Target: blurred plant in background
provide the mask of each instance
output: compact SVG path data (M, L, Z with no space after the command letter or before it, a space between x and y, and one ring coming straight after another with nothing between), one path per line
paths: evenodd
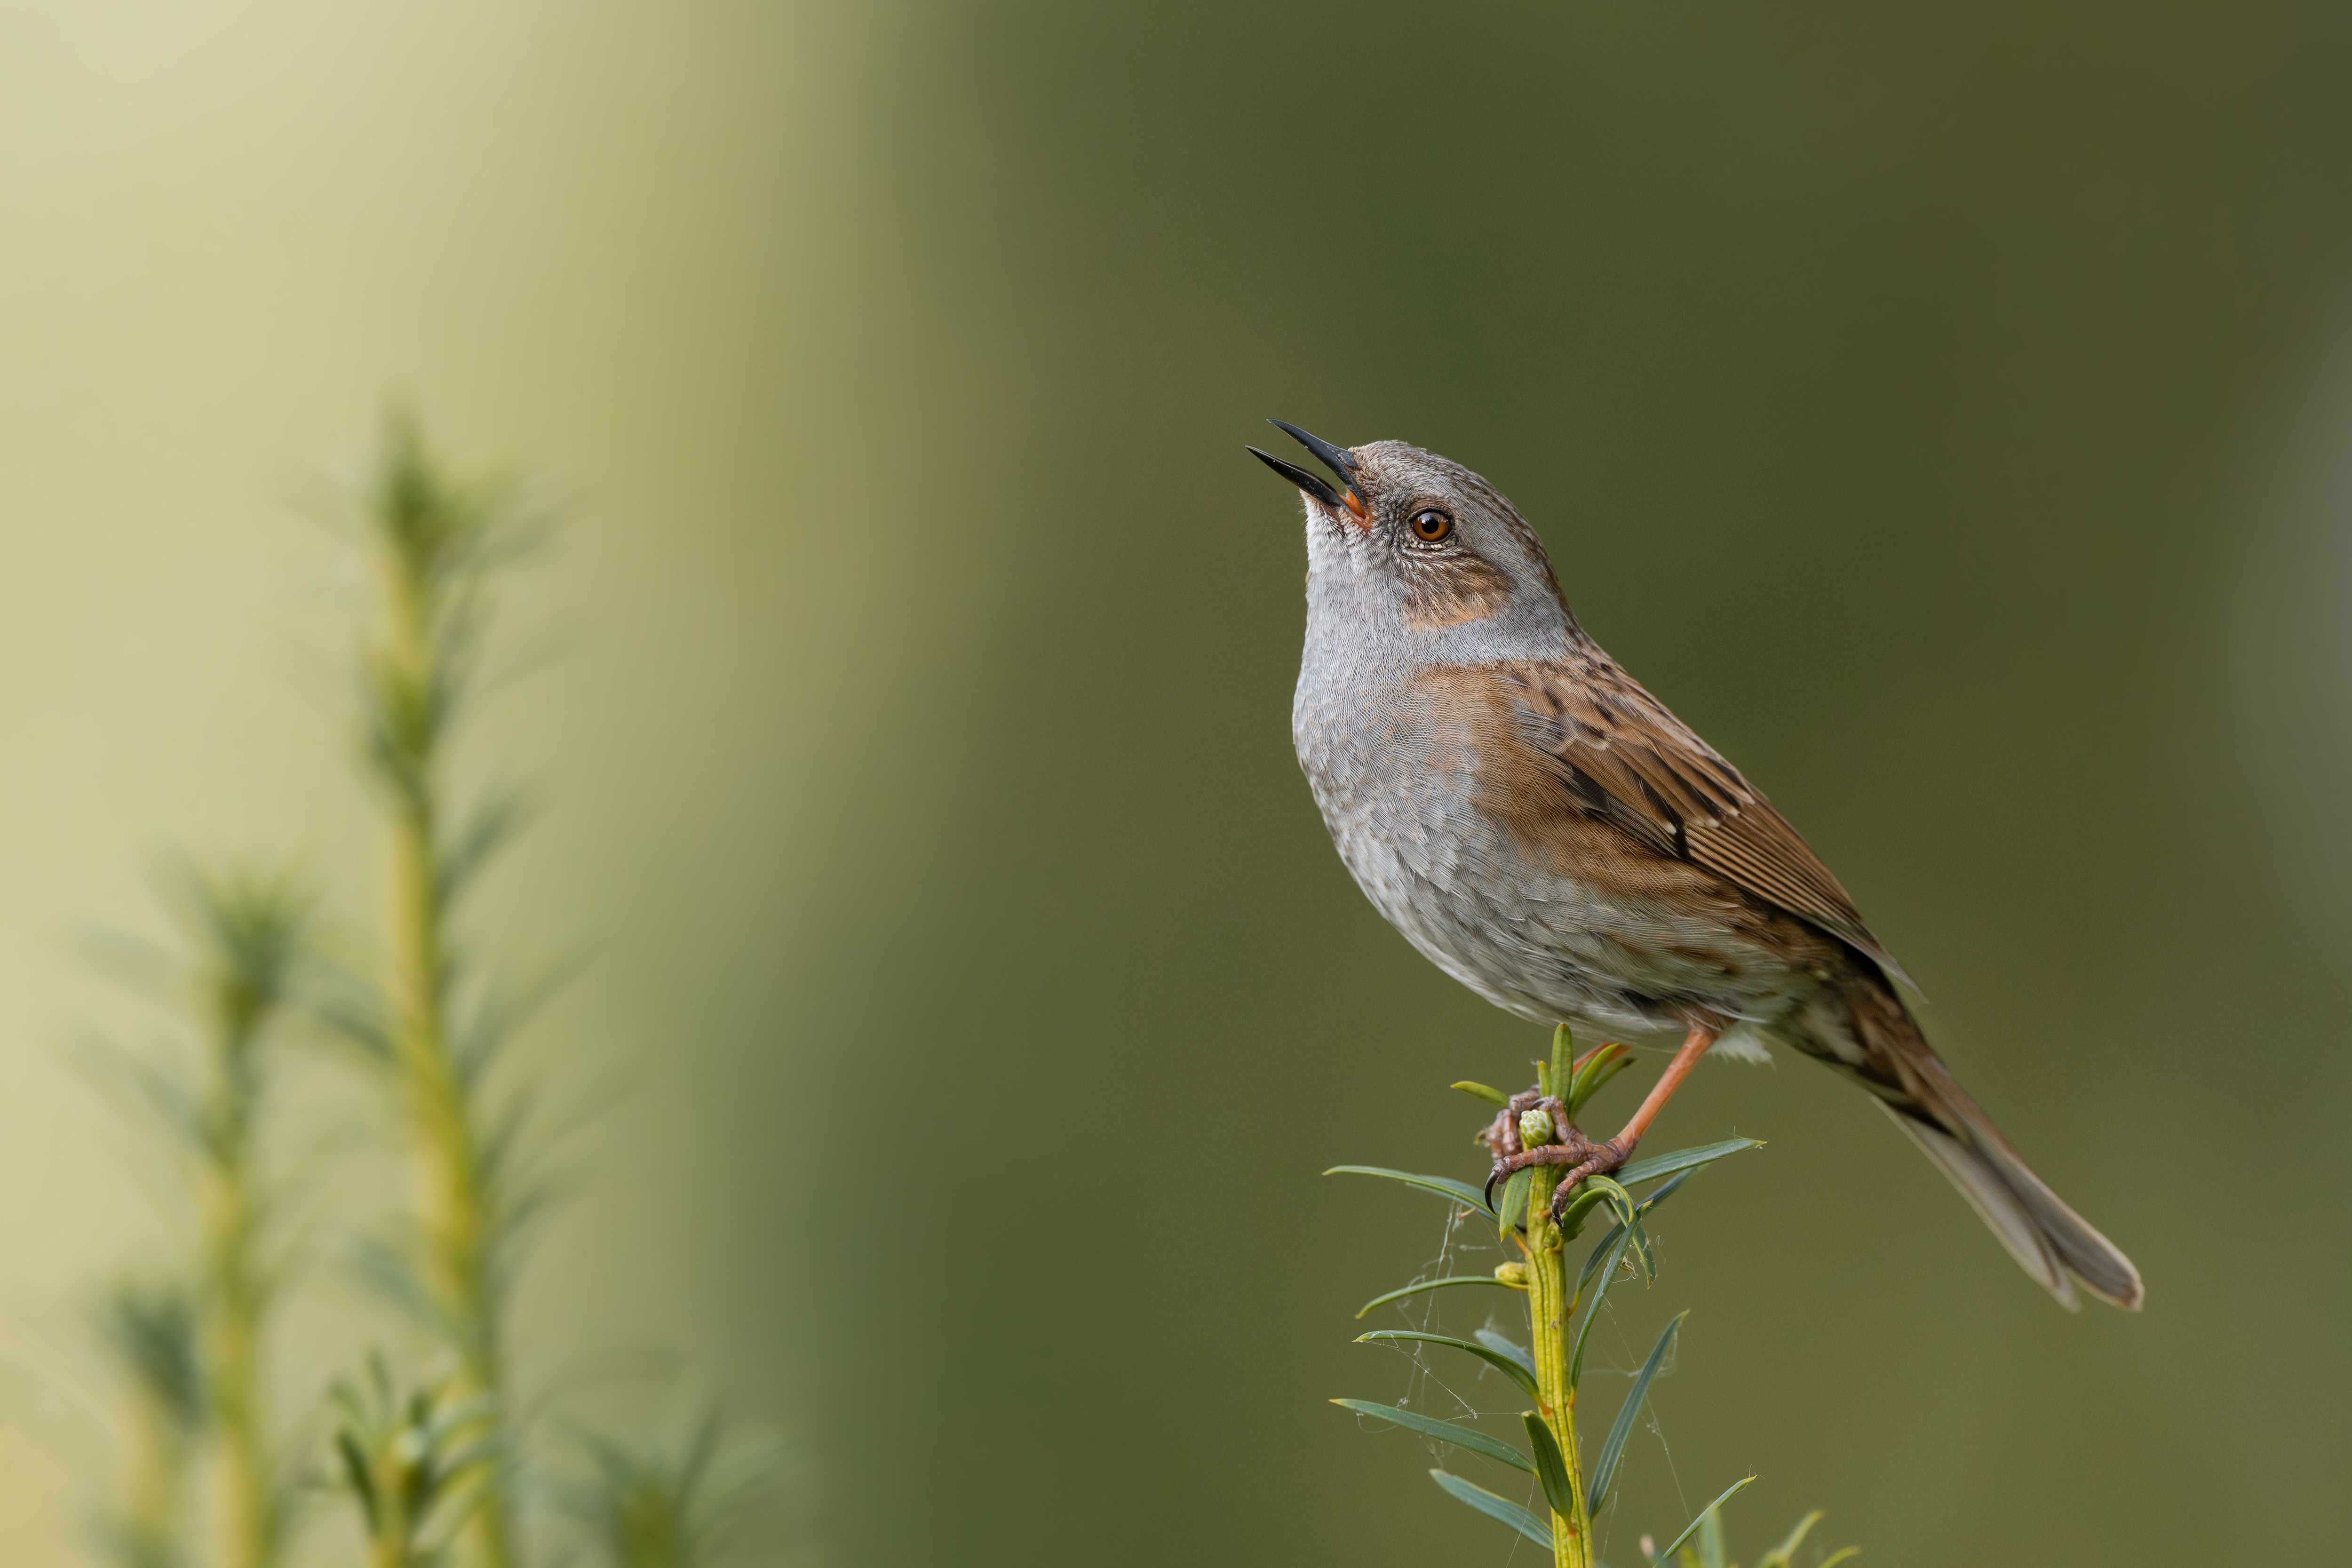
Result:
M197 1355L194 1304L182 1281L157 1283L124 1281L105 1293L96 1314L102 1338L126 1374L134 1451L121 1503L100 1520L100 1537L112 1558L125 1568L170 1568L183 1561L180 1544L184 1525L186 1484L193 1449L203 1423L205 1402Z
M202 1046L192 1059L161 1052L113 1055L114 1065L168 1150L173 1171L193 1193L194 1247L160 1282L117 1286L99 1309L103 1339L129 1374L140 1450L123 1504L103 1530L119 1560L134 1565L187 1561L187 1479L201 1438L217 1450L217 1517L223 1561L241 1568L266 1568L276 1561L289 1496L280 1456L267 1428L261 1340L285 1263L275 1198L264 1170L260 1137L273 1076L270 1058L306 950L311 900L290 878L245 870L215 874L183 866L168 879L165 890L184 932L184 952L176 959L120 943L116 955L184 1000Z
M363 510L383 589L383 621L367 658L362 699L371 769L390 816L392 885L383 992L340 1013L344 1031L383 1069L404 1110L418 1189L413 1244L372 1248L374 1277L451 1351L459 1371L442 1398L467 1415L461 1435L484 1455L469 1527L481 1568L510 1568L519 1561L506 1429L510 1420L505 1319L520 1226L543 1195L527 1189L519 1169L528 1098L489 1103L489 1070L526 1010L460 948L452 923L466 892L527 817L516 796L495 794L467 811L447 798L446 745L476 688L489 576L529 548L537 531L520 520L504 486L460 481L434 464L412 419L394 416Z
M304 962L312 900L289 878L233 873L222 878L188 877L184 898L200 938L202 994L213 1041L208 1080L185 1131L198 1152L202 1175L205 1384L220 1451L223 1519L228 1560L241 1568L265 1568L276 1562L288 1514L280 1457L268 1430L261 1341L281 1271L269 1228L276 1211L260 1166L258 1138L270 1076L263 1051Z
M339 1383L331 1395L341 1419L334 1439L342 1483L358 1505L370 1568L411 1568L437 1562L457 1532L490 1501L502 1467L494 1414L488 1396L459 1397L455 1376L403 1394L381 1353L370 1355L364 1384Z
M360 521L379 583L380 620L365 645L361 693L368 770L385 811L391 883L383 952L373 963L335 963L314 938L319 899L291 876L182 871L168 889L189 936L182 960L135 952L147 974L166 973L205 1042L195 1066L115 1054L138 1099L166 1134L194 1190L188 1258L173 1271L117 1286L100 1304L99 1329L125 1376L136 1450L100 1539L124 1568L270 1568L288 1558L297 1498L339 1495L349 1504L371 1568L458 1563L493 1568L558 1559L525 1536L525 1501L545 1499L597 1560L624 1568L685 1568L711 1562L730 1527L771 1489L781 1462L767 1446L728 1445L711 1416L682 1446L578 1431L576 1475L539 1477L513 1397L509 1307L526 1229L552 1194L530 1172L532 1090L499 1080L500 1052L552 987L504 983L461 940L455 917L482 871L529 821L524 801L510 790L457 803L447 784L449 740L478 689L493 577L545 535L508 482L459 478L435 458L413 418L394 416L362 496ZM281 1034L296 1020L355 1047L372 1100L397 1115L414 1181L405 1223L352 1242L362 1273L434 1346L415 1372L380 1347L352 1352L363 1370L335 1384L321 1414L332 1452L288 1455L268 1426L265 1373L272 1305L289 1268L277 1188L264 1154ZM202 1464L217 1479L216 1499L200 1507L190 1484Z
M1666 1553L1660 1553L1651 1537L1643 1536L1641 1546L1645 1560L1655 1563L1670 1560L1677 1568L1739 1568L1729 1561L1719 1508L1709 1508L1685 1534L1684 1540L1671 1544ZM1825 1516L1818 1510L1804 1515L1780 1544L1759 1559L1755 1568L1793 1568L1796 1555L1815 1525ZM1859 1547L1847 1546L1822 1557L1815 1568L1832 1568L1859 1554Z
M558 1485L557 1502L604 1560L639 1568L691 1568L712 1561L730 1532L772 1489L782 1457L760 1445L723 1449L719 1424L706 1417L681 1443L657 1438L636 1444L583 1431L578 1436L592 1467L587 1479Z

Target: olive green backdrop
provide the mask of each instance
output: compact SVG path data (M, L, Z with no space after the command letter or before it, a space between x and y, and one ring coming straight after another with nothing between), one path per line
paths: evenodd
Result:
M1477 467L1538 523L1586 626L1800 822L1930 995L1930 1032L2050 1180L2137 1258L2147 1312L2057 1312L1863 1098L1804 1062L1700 1073L1658 1137L1770 1139L1666 1211L1660 1285L1625 1297L1604 1352L1622 1369L1670 1311L1695 1309L1630 1468L1612 1561L1752 1467L1732 1528L1744 1561L1808 1507L1881 1563L2322 1561L2338 1541L2348 1432L2343 1113L2352 767L2352 39L2340 9L2284 4L827 5L296 5L0 6L0 1495L10 1562L65 1563L111 1457L107 1394L75 1320L92 1280L166 1242L170 1212L63 1047L104 996L68 951L77 929L145 920L141 867L164 846L301 854L361 922L373 858L331 695L354 587L305 511L404 393L460 451L543 477L572 521L511 603L525 636L560 649L478 732L479 766L540 781L555 807L480 921L511 952L587 945L589 973L530 1047L554 1081L632 1087L569 1156L583 1183L522 1295L529 1378L602 1344L670 1345L737 1416L788 1434L803 1466L758 1551L835 1564L1507 1563L1510 1539L1438 1495L1416 1444L1360 1431L1323 1399L1401 1394L1406 1363L1348 1342L1353 1309L1435 1250L1435 1205L1315 1173L1343 1159L1477 1173L1455 1077L1517 1082L1542 1042L1415 958L1347 881L1289 758L1286 720L1302 606L1296 498L1239 451L1276 414L1344 443L1402 437ZM349 1294L321 1279L279 1373L289 1414L322 1383Z

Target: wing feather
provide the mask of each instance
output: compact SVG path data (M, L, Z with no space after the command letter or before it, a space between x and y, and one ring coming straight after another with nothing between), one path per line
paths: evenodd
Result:
M1505 672L1523 689L1523 731L1580 801L1643 844L1706 868L1860 950L1902 983L1916 987L1866 926L1843 889L1796 830L1738 771L1604 655L1575 663L1513 666Z

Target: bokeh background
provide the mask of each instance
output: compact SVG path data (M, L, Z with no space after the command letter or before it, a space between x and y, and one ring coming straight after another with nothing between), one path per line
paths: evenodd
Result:
M167 848L299 856L363 922L374 857L334 689L357 596L313 510L401 395L460 453L539 476L570 522L509 604L558 653L476 731L478 765L537 782L555 809L499 881L482 926L520 949L585 944L587 972L529 1047L556 1080L630 1086L569 1152L581 1182L522 1292L526 1382L601 1345L667 1346L740 1421L784 1434L801 1468L746 1559L845 1563L1508 1563L1510 1540L1436 1493L1416 1444L1360 1431L1322 1400L1401 1394L1407 1364L1349 1341L1353 1309L1435 1251L1434 1204L1315 1173L1343 1159L1476 1173L1455 1077L1517 1082L1543 1042L1424 965L1364 905L1332 855L1287 750L1302 568L1294 497L1239 451L1276 414L1344 442L1406 437L1484 470L1538 521L1585 624L1798 820L1928 992L1930 1033L2022 1148L2146 1269L2148 1311L2058 1313L1863 1099L1806 1063L1703 1071L1660 1137L1770 1139L1667 1211L1664 1279L1612 1318L1605 1360L1625 1367L1671 1310L1696 1309L1631 1464L1612 1560L1753 1467L1731 1528L1745 1558L1812 1506L1878 1563L2324 1561L2336 1547L2352 1431L2343 1132L2352 845L2352 12L2304 3L1219 5L100 3L0 6L0 1531L9 1563L71 1563L112 1450L78 1311L92 1282L170 1234L121 1118L74 1069L69 1041L108 1003L74 933L152 921L147 868ZM336 1370L297 1344L278 1373L291 1410Z

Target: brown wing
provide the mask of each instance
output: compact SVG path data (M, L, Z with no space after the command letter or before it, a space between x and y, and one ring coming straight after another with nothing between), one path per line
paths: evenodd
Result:
M1528 739L1558 766L1567 785L1588 806L1651 847L1706 868L1862 951L1904 984L1917 988L1863 921L1846 892L1791 825L1733 767L1604 655L1575 664L1512 666L1505 672L1523 688Z

